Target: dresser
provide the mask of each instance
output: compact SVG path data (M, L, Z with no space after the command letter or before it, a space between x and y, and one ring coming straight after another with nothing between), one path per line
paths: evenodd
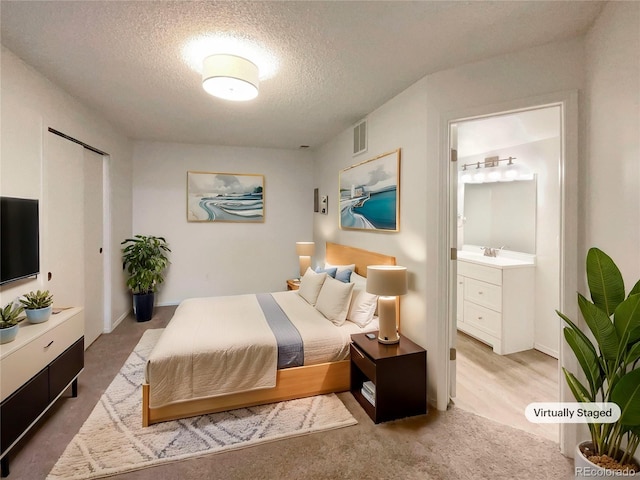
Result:
M46 323L30 324L25 320L20 323L18 334L14 341L0 346L0 444L2 464L2 476L7 476L9 472L8 452L63 393L71 385L73 397L77 396L77 379L84 366L84 317L82 308L71 308L52 315Z
M493 347L494 352L502 355L532 349L534 344L535 294L535 264L513 261L488 259L485 264L482 259L471 261L459 257L457 264L457 329Z

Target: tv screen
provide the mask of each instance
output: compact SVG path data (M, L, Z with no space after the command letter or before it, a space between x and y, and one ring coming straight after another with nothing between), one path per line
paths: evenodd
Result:
M6 197L0 197L0 285L16 280L37 275L39 271L39 209L38 200Z

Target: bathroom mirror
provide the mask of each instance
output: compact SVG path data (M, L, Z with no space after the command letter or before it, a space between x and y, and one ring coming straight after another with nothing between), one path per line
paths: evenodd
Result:
M473 183L461 184L463 198L460 203L464 209L460 213L462 221L460 234L465 244L498 248L503 247L507 250L535 254L536 224L536 178L532 180L525 180L506 182Z

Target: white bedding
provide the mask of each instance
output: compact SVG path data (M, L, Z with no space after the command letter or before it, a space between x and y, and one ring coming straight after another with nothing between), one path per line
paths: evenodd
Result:
M147 360L145 377L150 386L150 407L154 408L173 403L200 398L274 387L276 382L277 356L277 343L254 294L231 296L187 299L181 303ZM350 334L376 330L378 326L375 320L364 329L348 321L338 328L294 291L272 293L272 295L299 332L304 344L304 365L308 365L348 359Z

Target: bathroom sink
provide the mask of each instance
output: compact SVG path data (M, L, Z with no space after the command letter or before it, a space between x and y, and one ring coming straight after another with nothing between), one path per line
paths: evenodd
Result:
M499 267L511 267L531 265L535 265L534 258L531 254L521 258L514 257L504 252L499 252L496 257L492 257L486 256L479 252L478 253L466 250L460 250L457 254L458 260L462 260L484 265Z

